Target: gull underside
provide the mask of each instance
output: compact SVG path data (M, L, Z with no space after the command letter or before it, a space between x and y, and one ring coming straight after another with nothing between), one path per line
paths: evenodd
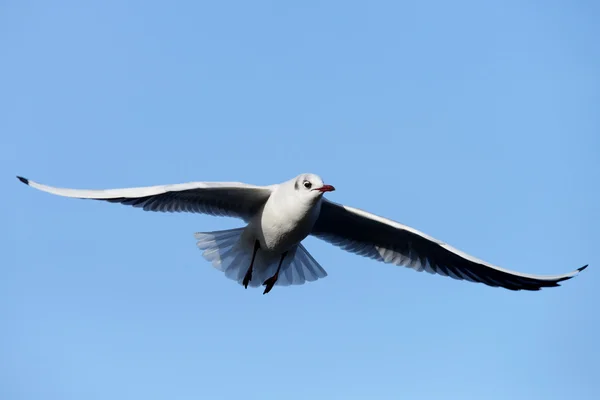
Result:
M242 286L244 277L250 267L254 248L254 241L243 236L245 228L207 232L199 232L195 233L198 248L203 250L203 257L210 262L217 269L223 272L226 277L237 282ZM302 244L298 244L289 250L282 263L278 279L274 285L278 286L301 285L307 282L312 282L327 276L326 272L310 254ZM282 254L259 249L254 260L252 278L247 286L258 287L275 274Z

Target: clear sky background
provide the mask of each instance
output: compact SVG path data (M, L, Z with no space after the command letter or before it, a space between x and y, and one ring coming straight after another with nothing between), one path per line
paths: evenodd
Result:
M182 399L600 399L600 316L599 312L600 174L600 3L593 1L198 1L6 1L0 1L2 211L0 293L0 398L8 400ZM315 172L338 189L327 197L405 223L497 265L524 272L558 274L589 264L589 269L560 287L536 292L513 292L378 263L345 252L311 237L304 243L329 274L326 279L298 287L276 288L268 295L239 286L211 267L196 247L192 233L241 226L241 221L191 214L158 214L114 204L61 198L27 188L13 177L18 174L51 185L80 188L113 188L208 180L272 184L304 172Z

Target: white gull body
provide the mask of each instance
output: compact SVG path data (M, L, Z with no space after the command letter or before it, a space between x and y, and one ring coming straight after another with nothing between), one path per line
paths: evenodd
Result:
M570 279L588 265L566 274L549 276L526 274L501 268L474 257L412 228L365 211L331 202L323 197L324 193L334 190L333 186L325 185L320 177L314 174L302 174L290 180L276 185L259 186L236 182L194 182L179 184L119 189L88 190L51 187L18 176L20 181L39 190L66 197L101 200L138 207L147 211L168 212L189 212L239 218L246 222L246 226L235 229L196 233L197 244L206 259L229 278L247 287L266 286L265 294L274 286L298 285L326 277L326 272L301 243L310 234L350 252L382 262L449 277L514 290L538 290L545 287L559 286L559 282Z

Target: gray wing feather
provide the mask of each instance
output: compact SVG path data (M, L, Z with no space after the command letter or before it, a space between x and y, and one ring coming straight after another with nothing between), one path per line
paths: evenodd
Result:
M382 262L411 268L415 270L446 276L459 280L481 283L495 287L501 287L512 290L527 290L534 291L546 287L560 286L557 283L571 278L587 267L587 265L564 275L546 276L525 274L501 268L471 256L451 246L414 229L391 220L380 217L362 210L337 204L323 198L320 215L311 233L314 236L350 252Z
M18 176L20 181L34 188L56 195L73 198L98 200L127 205L142 209L146 211L163 212L181 212L198 213L219 216L235 217L247 220L262 207L272 192L272 188L268 186L257 186L236 182L194 182L178 184L118 189L94 190L59 188L41 184Z

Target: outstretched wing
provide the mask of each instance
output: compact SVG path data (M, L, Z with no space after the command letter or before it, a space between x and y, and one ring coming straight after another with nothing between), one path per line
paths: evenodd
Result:
M451 277L455 279L481 283L491 286L515 290L538 290L544 287L555 287L560 282L571 278L587 267L587 265L567 274L552 276L543 276L519 273L495 266L467 254L412 228L358 209L342 205L323 199L320 215L312 231L312 235L350 252L386 263L409 267L417 270Z
M118 189L96 190L88 190L52 187L35 182L22 177L16 177L22 182L37 189L60 196L83 199L101 200L141 208L146 211L167 212L184 212L208 214L210 215L235 217L247 220L259 210L269 197L272 191L270 186L257 186L235 182L194 182L178 184Z

